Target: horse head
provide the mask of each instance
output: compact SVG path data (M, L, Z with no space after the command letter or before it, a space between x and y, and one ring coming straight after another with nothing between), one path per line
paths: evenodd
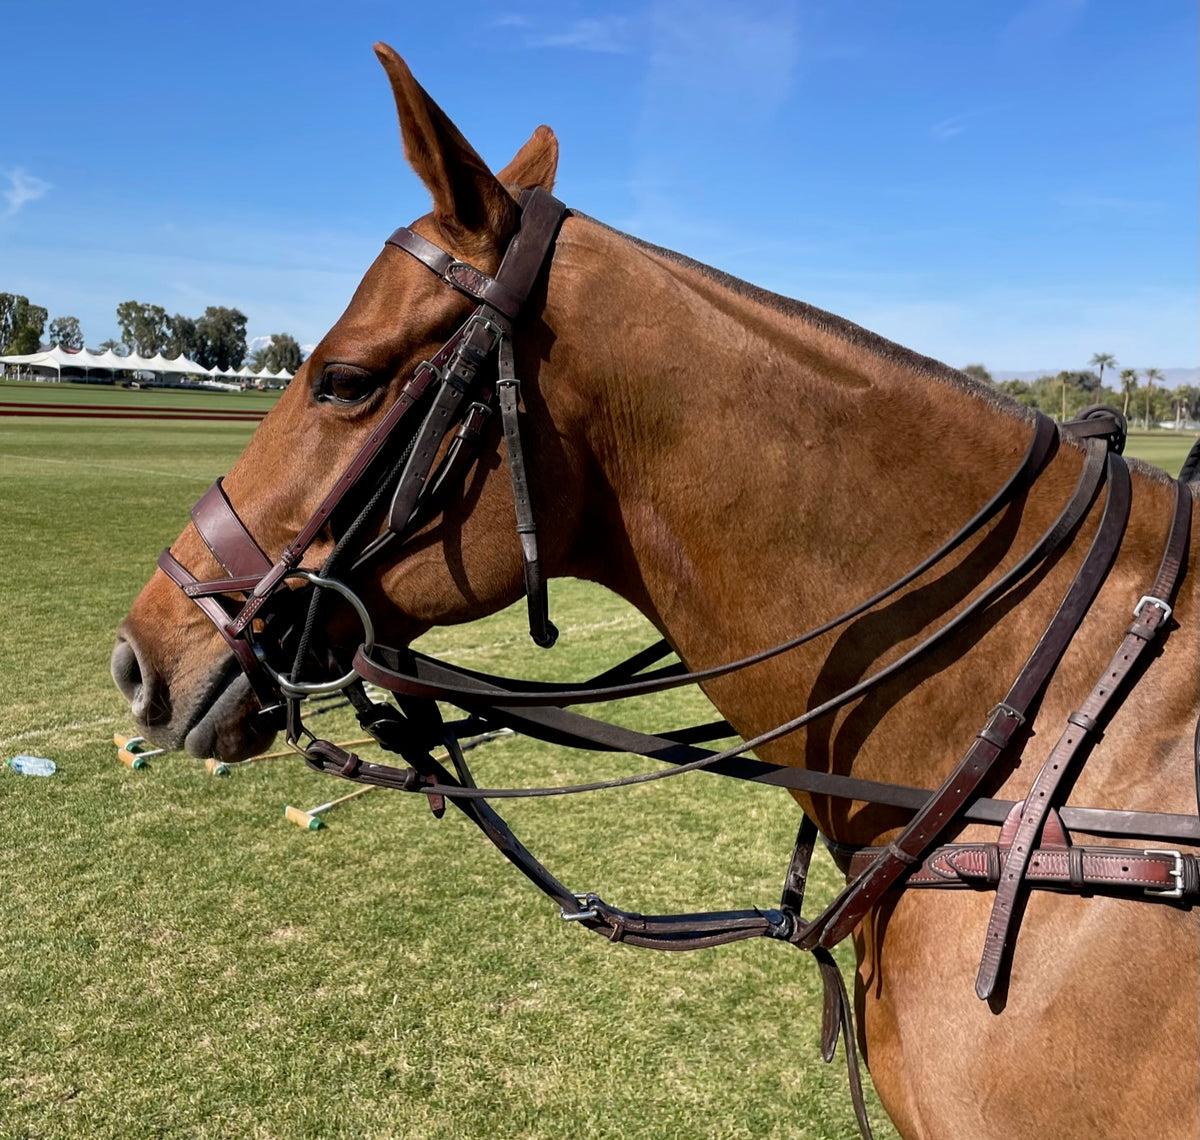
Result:
M212 525L265 565L277 564L397 403L414 377L472 313L475 303L390 242L367 271L345 312L308 358L221 484L207 499L221 517ZM162 746L233 759L251 755L270 741L279 721L257 715L267 700L252 684L254 664L244 642L220 632L250 588L208 595L205 612L161 569L151 578L122 624L112 659L113 678L131 704L138 731ZM387 550L354 573L354 589L388 643L403 646L430 626L471 620L508 605L522 594L523 560L515 528L513 490L504 459L505 442L497 420L480 404L471 425L479 434L472 466L404 536L401 550ZM445 254L445 263L493 276L520 222L519 193L553 188L558 146L552 131L540 126L501 173L495 176L389 47L376 45L396 100L405 155L433 198L433 210L409 226L413 248ZM569 543L580 464L550 425L551 416L537 384L540 367L554 346L532 303L521 314L517 346L527 433L541 443L529 471L530 494L553 513L554 526L542 540L542 562L554 570ZM237 577L242 567L193 521L172 545L168 562L194 583ZM387 520L387 501L359 518L365 498L338 507L305 546L302 567L322 567L352 520L363 548ZM350 606L331 612L322 635L326 674L343 671L363 633ZM294 644L263 649L267 626L293 626L281 613L305 584L289 574L250 624L262 657L274 655L280 671ZM380 449L361 483L377 490L384 470L399 471L414 431L408 424ZM435 442L440 456L451 444L439 435ZM408 422L415 422L431 397L424 398Z

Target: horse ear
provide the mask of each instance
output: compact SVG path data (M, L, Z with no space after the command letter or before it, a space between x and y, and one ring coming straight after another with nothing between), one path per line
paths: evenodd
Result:
M505 186L523 189L541 188L548 192L553 190L556 176L559 152L557 140L553 132L548 126L543 125L538 127L506 167L497 175L497 179Z
M405 157L432 194L435 220L457 240L470 237L504 240L515 225L516 210L511 197L449 118L416 81L400 56L386 44L378 43L373 47L390 80L397 108Z

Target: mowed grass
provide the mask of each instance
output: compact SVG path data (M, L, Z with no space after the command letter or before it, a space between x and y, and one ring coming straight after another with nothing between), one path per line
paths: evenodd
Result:
M349 789L291 759L267 761L216 780L186 756L161 757L139 772L118 763L110 737L131 725L106 670L115 628L203 489L230 465L251 434L248 425L0 419L0 589L5 657L0 754L33 753L55 759L59 773L44 781L0 770L0 1137L775 1137L855 1137L842 1067L818 1060L819 980L805 955L766 941L677 956L612 945L568 923L455 812L436 822L421 801L377 790L330 813L328 829L309 834L283 821L284 803L310 808ZM700 775L645 788L511 807L514 828L565 882L631 909L660 912L775 904L798 817L788 796ZM577 583L552 583L553 613L565 632L553 654L529 645L521 608L426 640L467 664L534 675L584 678L653 638L644 621L613 596ZM643 770L648 761L581 755L509 738L476 753L480 778L503 783L553 782ZM701 697L684 695L622 713L641 724L667 727L712 714ZM360 733L338 713L315 722L337 740ZM833 891L833 868L821 863L818 892ZM877 1135L893 1135L876 1104Z
M842 1065L822 1066L816 1048L821 989L809 960L786 946L760 941L680 956L614 946L567 923L454 812L436 822L420 801L378 790L333 811L323 832L305 833L283 821L283 804L312 807L349 789L287 758L239 768L222 781L185 756L164 757L138 772L118 764L110 736L130 723L106 672L114 630L198 495L243 449L248 425L0 419L0 588L5 659L0 715L0 755L49 755L60 771L44 781L0 771L0 931L0 1137L718 1137L855 1137ZM505 808L518 833L566 883L647 912L773 904L798 820L787 795L698 775L659 785ZM425 645L472 666L540 677L587 677L653 637L645 622L615 597L580 583L554 583L551 608L564 633L552 654L529 645L520 606L483 623L430 634ZM480 778L497 783L557 782L643 770L649 762L574 754L514 737L475 753ZM712 714L697 694L646 701L621 717L663 728ZM343 713L313 722L337 740L359 733ZM836 873L822 860L815 875L818 899L834 891ZM877 1137L895 1135L872 1102Z

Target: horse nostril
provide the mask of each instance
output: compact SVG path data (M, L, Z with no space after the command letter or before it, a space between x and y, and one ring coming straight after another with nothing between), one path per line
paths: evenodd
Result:
M116 685L124 697L132 703L140 695L142 676L135 649L125 638L118 638L111 656L111 674Z
M118 637L111 658L111 674L117 687L129 702L135 719L141 724L147 726L163 725L170 720L170 705L160 684L155 683L153 673L145 670L134 643L123 637Z

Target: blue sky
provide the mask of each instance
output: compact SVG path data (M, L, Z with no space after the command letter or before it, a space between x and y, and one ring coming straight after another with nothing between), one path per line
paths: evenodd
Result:
M130 297L196 316L209 304L235 305L248 314L251 336L286 331L310 345L335 321L387 233L428 209L425 192L403 163L389 89L370 48L377 38L391 42L494 169L502 165L540 122L553 126L562 145L558 194L570 205L634 234L829 310L955 366L979 360L995 370L1082 367L1094 351L1112 351L1124 367L1195 367L1198 363L1197 11L1194 0L991 0L655 0L627 3L458 0L455 4L368 2L41 3L5 8L0 127L0 291L22 292L57 315L78 315L90 346L117 332L114 307Z

